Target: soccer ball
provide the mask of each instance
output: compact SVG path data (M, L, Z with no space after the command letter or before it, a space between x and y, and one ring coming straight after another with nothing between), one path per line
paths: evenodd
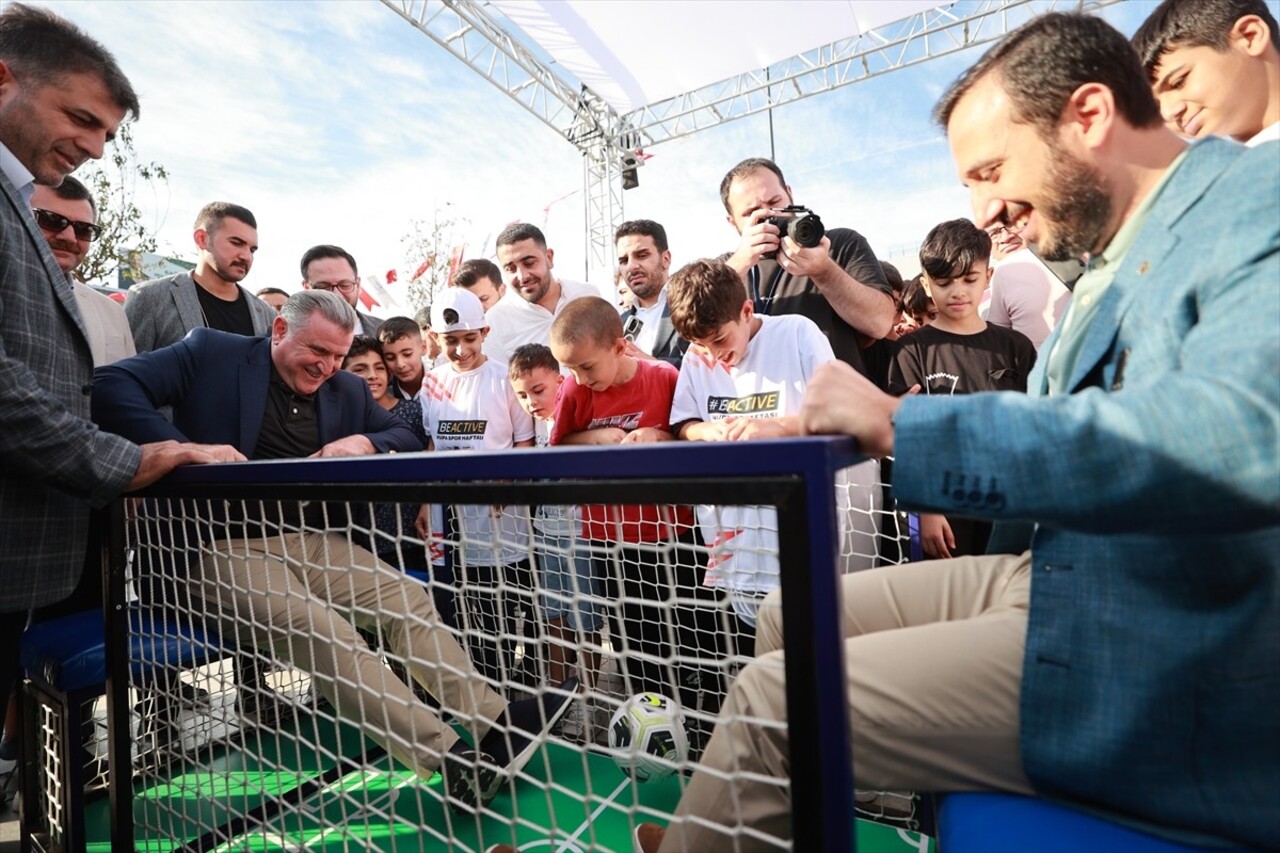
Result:
M613 715L609 730L609 744L617 766L640 782L663 778L672 774L676 764L686 761L688 754L688 741L683 713L673 700L656 693L641 693L629 698Z

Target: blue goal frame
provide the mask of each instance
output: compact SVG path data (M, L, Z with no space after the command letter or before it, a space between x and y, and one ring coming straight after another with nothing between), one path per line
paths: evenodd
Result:
M367 502L492 503L493 485L499 481L508 502L553 504L704 503L773 505L777 509L784 627L787 631L786 681L792 788L792 839L795 850L851 853L854 849L853 774L840 611L840 586L836 569L838 526L833 484L836 472L864 460L849 437L812 437L740 443L677 442L629 447L589 447L473 453L409 453L322 460L284 460L185 467L136 496L194 500L229 499ZM128 692L128 613L125 597L126 548L123 501L114 503L104 565L107 647L110 651L108 699L112 850L134 850Z

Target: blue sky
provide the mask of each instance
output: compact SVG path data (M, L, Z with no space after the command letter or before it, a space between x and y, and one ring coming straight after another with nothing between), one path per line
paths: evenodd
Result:
M261 247L246 286L298 287L297 260L309 245L340 243L356 256L365 274L406 267L402 239L414 219L431 219L438 208L467 223L463 234L475 250L506 223L519 218L544 226L561 276L584 278L585 248L581 158L576 149L381 3L364 0L229 2L58 1L46 4L79 24L113 51L142 97L143 111L134 136L141 157L165 164L170 175L167 192L137 198L165 253L194 259L190 225L201 204L217 199L245 204L258 216ZM939 220L969 215L967 197L955 176L944 139L928 115L941 90L981 53L972 49L774 110L776 153L799 202L817 210L829 227L848 226L863 233L882 257L917 242ZM675 264L733 249L736 241L718 198L718 182L730 166L747 156L768 156L768 119L761 114L656 146L640 175L641 187L625 194L626 216L660 220L669 232ZM1126 0L1103 15L1129 34L1154 6L1155 0ZM597 285L612 286L607 274L591 276Z

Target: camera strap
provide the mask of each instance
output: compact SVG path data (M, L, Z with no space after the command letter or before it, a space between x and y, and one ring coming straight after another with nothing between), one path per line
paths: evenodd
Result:
M767 293L762 295L760 288L760 272L758 263L749 270L750 291L754 305L755 312L761 314L768 314L783 272L780 266L776 268L770 282Z

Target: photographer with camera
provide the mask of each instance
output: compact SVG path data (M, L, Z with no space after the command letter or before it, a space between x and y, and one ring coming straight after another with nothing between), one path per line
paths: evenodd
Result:
M720 190L729 221L742 237L736 252L721 258L742 277L757 314L774 315L799 314L813 320L830 340L835 356L865 374L857 333L879 340L891 331L895 313L891 289L867 240L853 230L841 228L825 230L818 215L794 204L792 193L779 167L769 159L751 158L736 165L723 179Z

